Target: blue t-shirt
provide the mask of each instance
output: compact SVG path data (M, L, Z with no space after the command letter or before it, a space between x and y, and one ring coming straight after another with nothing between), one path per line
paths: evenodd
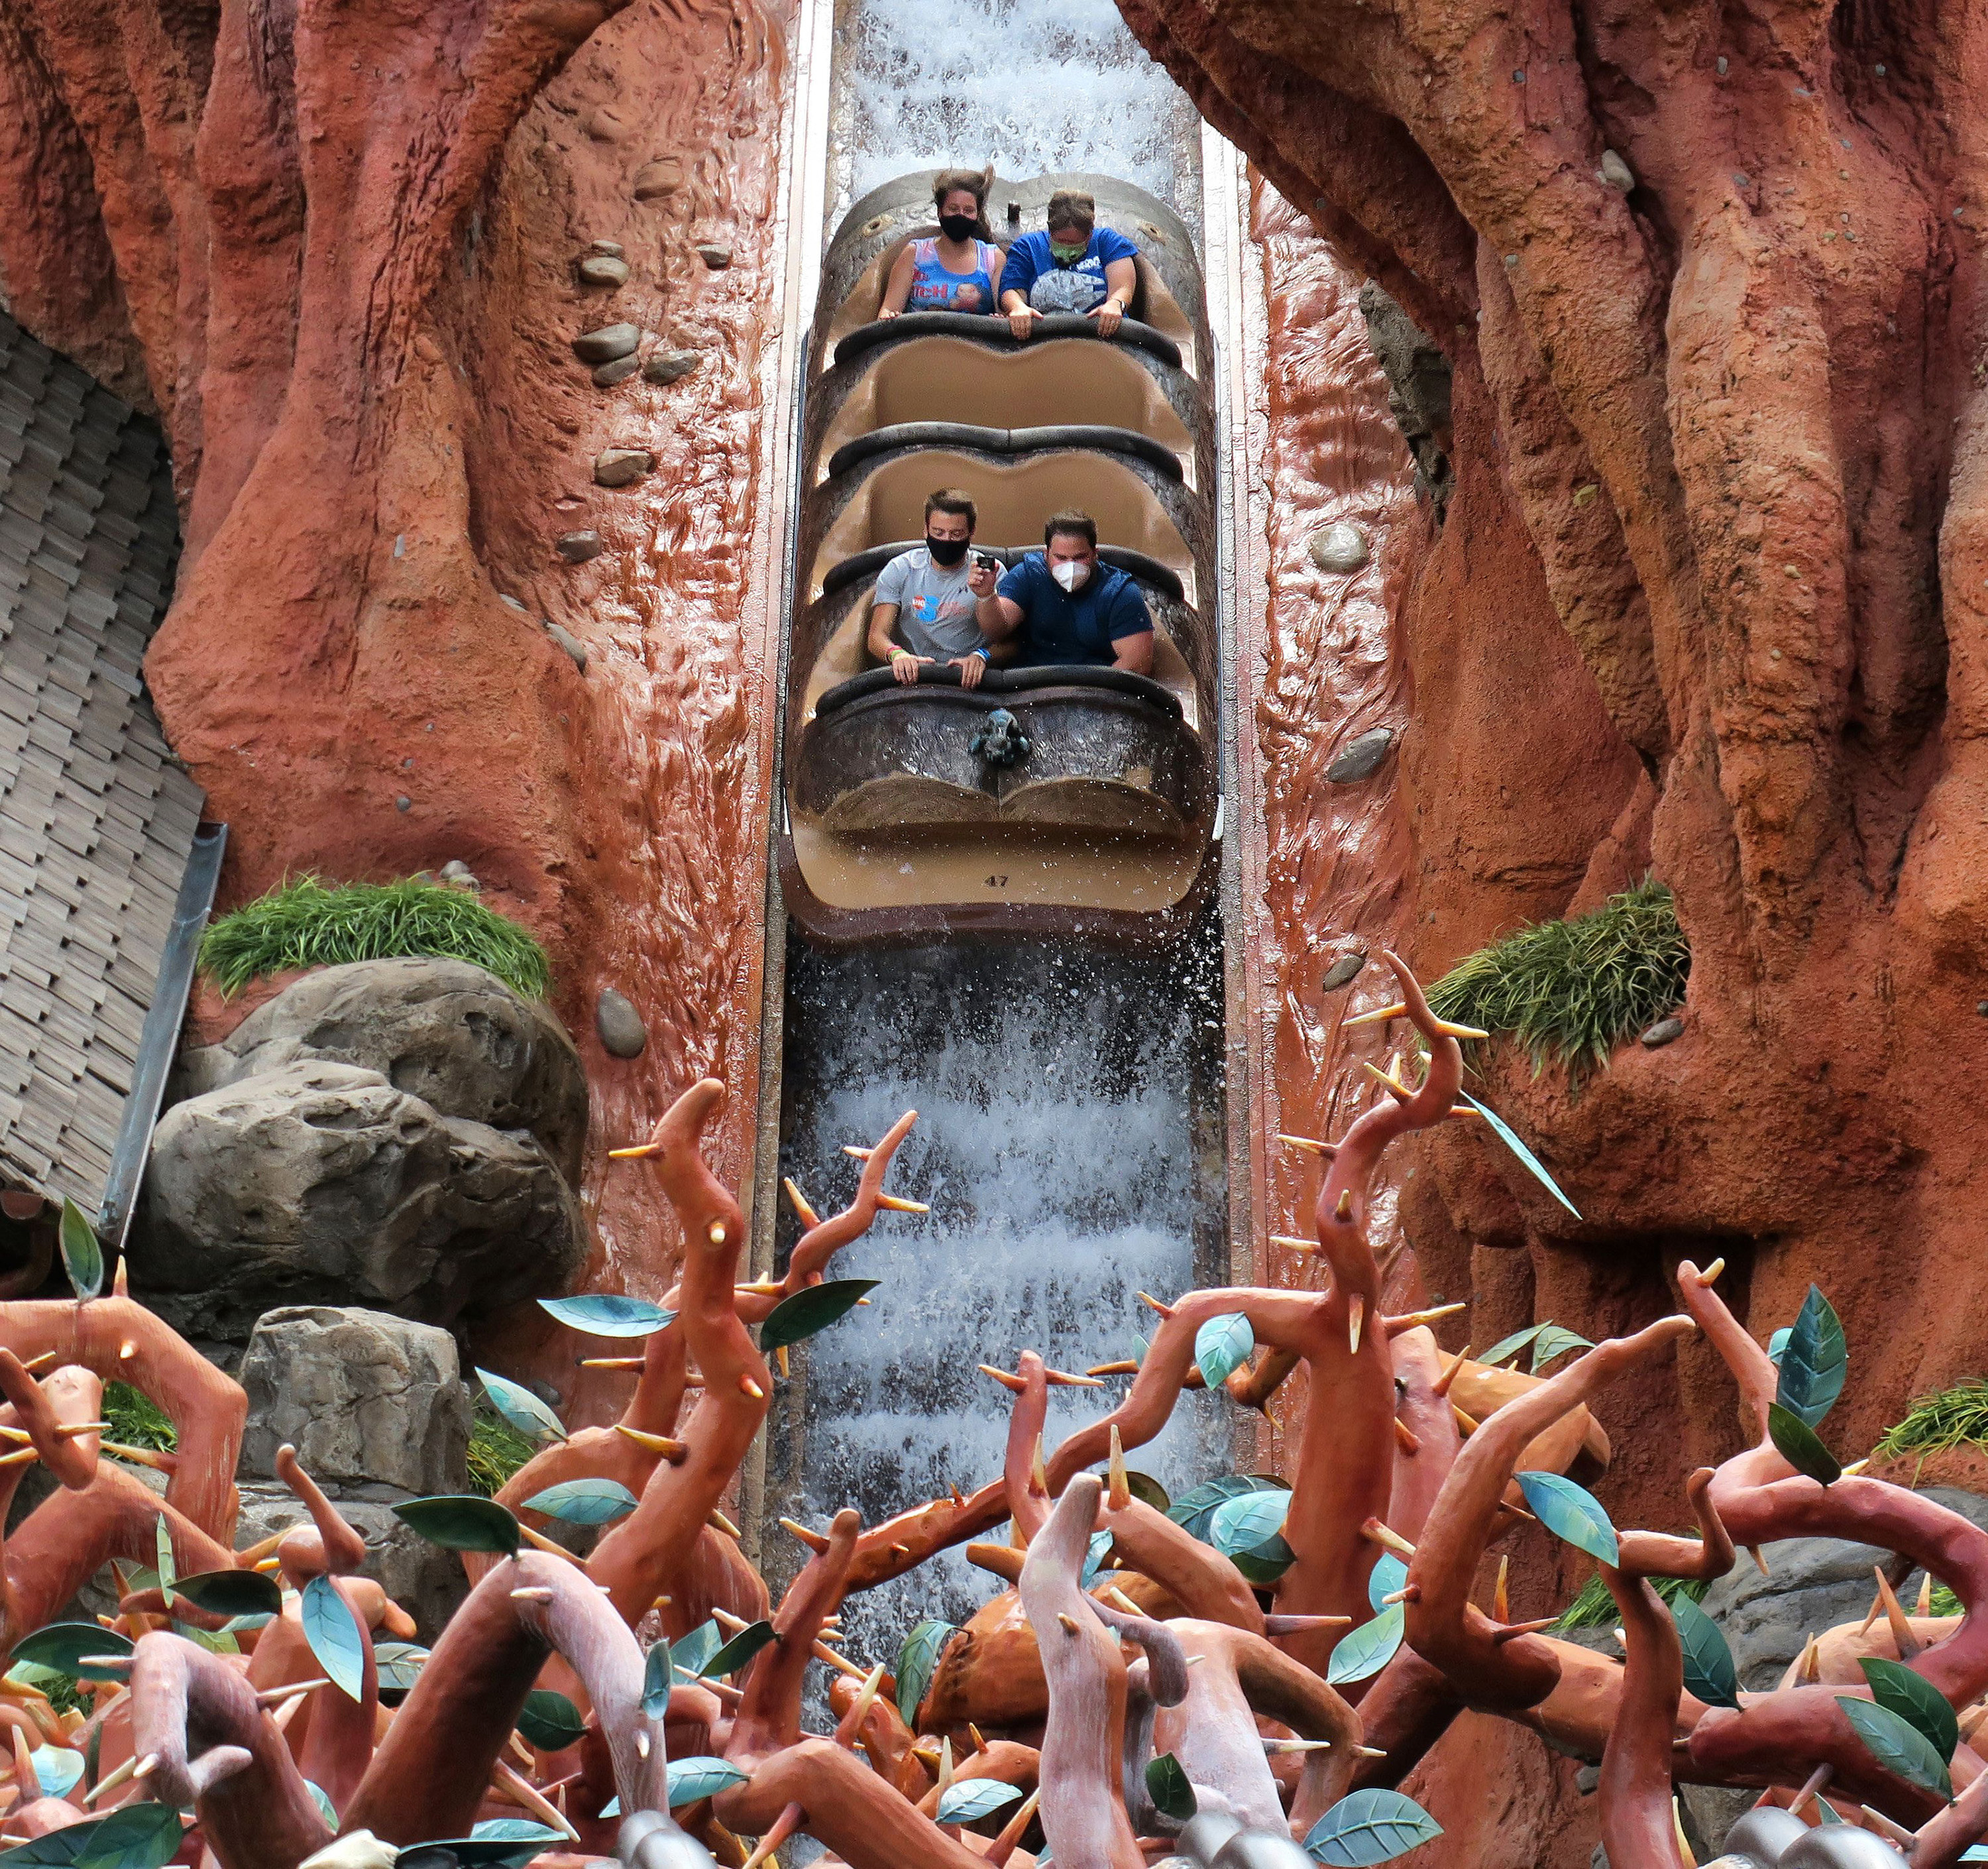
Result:
M1019 236L1009 248L1000 283L1002 297L1010 289L1022 292L1027 303L1042 312L1087 312L1107 296L1104 268L1114 261L1135 259L1138 249L1131 241L1111 229L1099 226L1094 228L1084 258L1070 268L1060 266L1053 256L1049 232L1043 229Z
M996 592L1016 604L1023 612L1016 666L1029 667L1074 664L1109 666L1116 660L1113 645L1119 640L1153 630L1153 624L1144 598L1134 579L1124 571L1097 563L1087 581L1073 594L1066 594L1050 574L1045 551L1033 551L1002 576Z

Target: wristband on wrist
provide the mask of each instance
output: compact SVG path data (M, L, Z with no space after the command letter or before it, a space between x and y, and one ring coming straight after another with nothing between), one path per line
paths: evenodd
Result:
M978 656L985 662L991 661L990 652L986 648L982 646L969 653Z
M893 645L888 652L888 659L893 662L898 659L911 655L912 652L901 646Z

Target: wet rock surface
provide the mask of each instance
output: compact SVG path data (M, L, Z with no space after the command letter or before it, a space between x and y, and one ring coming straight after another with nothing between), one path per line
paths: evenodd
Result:
M564 1029L543 1004L523 998L485 970L454 959L395 958L329 967L306 974L247 1017L221 1043L183 1053L180 1066L180 1094L194 1097L301 1061L341 1063L380 1073L394 1088L438 1112L505 1130L528 1130L568 1179L576 1177L587 1116L587 1087L580 1058Z
M238 1376L248 1396L248 1413L241 1458L244 1474L274 1480L277 1449L292 1444L304 1468L321 1486L382 1485L418 1496L457 1491L462 1485L472 1417L455 1339L447 1330L360 1308L325 1306L284 1308L265 1312L256 1322Z

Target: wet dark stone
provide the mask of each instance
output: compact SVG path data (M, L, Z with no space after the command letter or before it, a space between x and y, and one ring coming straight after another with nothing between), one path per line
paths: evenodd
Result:
M1358 974L1365 964L1367 957L1364 953L1353 952L1341 956L1327 972L1320 984L1320 991L1326 992L1337 990L1349 984Z
M634 375L640 367L640 359L631 354L597 366L592 372L592 380L597 387L610 388Z
M1683 1020L1675 1015L1669 1015L1655 1022L1641 1034L1641 1042L1647 1048L1657 1048L1672 1042L1682 1035L1685 1029Z
M597 1004L597 1029L604 1048L614 1057L631 1059L640 1056L646 1048L646 1027L637 1010L627 997L611 987L600 992Z
M593 365L607 363L636 351L641 341L641 327L626 322L603 327L573 339L572 349L581 361Z
M1364 780L1377 770L1391 750L1395 738L1393 729L1378 728L1358 736L1327 767L1325 776L1329 783L1348 784Z
M568 563L576 564L584 563L600 554L605 549L604 542L597 531L587 530L570 533L561 537L556 543L556 549L559 555Z

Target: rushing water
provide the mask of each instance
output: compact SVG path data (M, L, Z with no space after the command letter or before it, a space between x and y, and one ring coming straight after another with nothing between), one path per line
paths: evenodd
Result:
M858 1166L841 1146L875 1141L908 1106L920 1120L894 1163L888 1189L931 1204L928 1215L881 1214L867 1236L837 1255L830 1275L881 1279L872 1302L809 1343L798 1414L776 1438L768 1488L783 1509L818 1525L843 1505L857 1505L869 1523L957 1486L969 1492L1000 1471L1010 1397L975 1366L984 1362L1013 1370L1025 1348L1067 1371L1132 1354L1153 1321L1135 1294L1171 1296L1219 1271L1222 1208L1219 958L1205 936L1170 953L1107 957L1065 945L819 955L796 945L789 966L783 1169L823 1211L852 1193ZM849 1603L844 1617L857 1656L893 1661L902 1634L925 1615L961 1621L999 1586L956 1554ZM1134 1463L1174 1488L1222 1469L1226 1424L1196 1396ZM1125 1384L1053 1390L1049 1444L1111 1406ZM797 1230L786 1217L779 1238L783 1254Z
M837 15L831 222L869 189L912 170L992 163L1010 179L1063 171L1111 174L1148 190L1193 222L1199 215L1198 117L1184 94L1133 39L1110 0L844 0Z

